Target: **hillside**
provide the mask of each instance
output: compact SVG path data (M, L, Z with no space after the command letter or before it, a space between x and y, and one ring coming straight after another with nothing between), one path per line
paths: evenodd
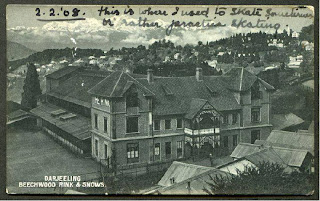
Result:
M64 59L70 60L74 51L75 50L70 48L67 48L63 49L47 49L43 51L39 52L36 52L30 55L26 58L24 58L12 61L9 61L8 65L9 71L10 72L14 71L16 69L22 65L26 64L28 62L43 64L47 64L51 62L52 60L56 60L62 58L66 58ZM104 54L102 50L98 49L82 49L78 48L77 51L77 56L78 58L82 58L87 57L93 55L98 57L103 55Z
M33 50L21 44L15 42L7 41L7 57L9 61L11 61L20 59L25 58L36 52L36 51Z

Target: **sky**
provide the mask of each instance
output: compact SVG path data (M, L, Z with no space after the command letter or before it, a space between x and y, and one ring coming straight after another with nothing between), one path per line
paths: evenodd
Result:
M176 6L113 6L103 5L104 8L108 7L109 15L104 15L104 10L100 14L101 5L94 6L82 5L64 5L60 6L56 5L7 5L7 39L24 45L29 48L38 51L51 48L77 47L82 48L96 48L106 50L113 48L117 49L123 47L134 47L140 45L148 45L158 40L165 39L173 42L177 45L196 44L200 41L204 42L208 42L231 36L232 35L238 33L256 32L261 31L269 33L275 32L277 26L279 32L289 28L300 33L302 27L313 24L313 13L312 8L297 8L286 6L265 7L259 6L179 6L178 12ZM218 22L226 26L194 28L182 28L174 27L170 35L166 35L166 31L173 22L199 22L200 24L205 20L205 24L208 22L217 24ZM158 28L152 27L126 26L124 22L138 24L139 17L142 19L147 18L148 22L158 22ZM38 19L45 20L75 19L75 18L85 18L85 20L69 21L41 21ZM292 12L292 8L295 15L299 13L300 17L284 17L279 15ZM271 28L254 27L258 22L270 25ZM103 25L103 19L110 19L113 26ZM124 10L130 8L135 12L132 15L124 14ZM78 16L71 16L73 8L79 9ZM239 26L230 26L233 24L239 24L241 20L246 22ZM224 11L224 15L216 14L216 9L219 11ZM69 15L65 18L64 14L64 10L69 11ZM53 11L49 9L54 9L55 16L48 16ZM150 7L149 11L153 11L153 15L149 12L143 12ZM248 26L242 27L251 22L253 27ZM116 9L120 15L111 14L116 13ZM194 15L190 16L193 10ZM171 15L176 11L176 15ZM40 16L35 15L39 13Z

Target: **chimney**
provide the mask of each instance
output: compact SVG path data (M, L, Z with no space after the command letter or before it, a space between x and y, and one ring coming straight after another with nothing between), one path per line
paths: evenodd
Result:
M202 81L203 79L202 68L198 67L196 69L196 77L197 81Z
M148 69L147 72L147 79L149 84L153 83L154 79L153 74L153 70L152 69Z

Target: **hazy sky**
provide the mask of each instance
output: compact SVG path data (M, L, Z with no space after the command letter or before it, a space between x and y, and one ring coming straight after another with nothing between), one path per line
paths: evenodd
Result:
M225 11L225 15L221 16L215 13L217 6L180 6L176 15L171 14L176 11L175 6L150 6L152 11L166 11L167 16L142 14L143 10L148 9L149 6L130 6L134 10L134 15L124 15L123 12L128 6L113 6L104 5L104 8L108 7L108 12L119 10L119 15L99 15L100 6L64 6L16 5L9 5L7 8L7 32L8 40L20 43L32 49L41 50L48 48L58 48L73 47L110 49L111 47L118 48L124 46L148 45L159 39L167 39L172 41L176 44L184 45L188 43L195 44L199 41L207 42L230 36L235 33L254 32L260 31L271 32L275 31L275 24L279 28L278 32L288 28L298 32L304 27L313 23L313 13L311 9L307 8L293 9L294 14L298 14L302 15L309 14L308 18L300 17L284 17L275 15L291 13L293 7L285 6L281 7L245 6L234 6L230 7L220 6L218 11ZM200 24L205 20L205 22L226 24L226 26L210 28L206 27L202 28L173 28L170 36L166 35L166 31L172 21L199 22ZM157 21L160 28L150 28L135 26L125 26L125 22L129 23L132 22L137 24L140 16L142 19L147 18L149 23ZM244 26L250 21L254 27L260 19L260 23L267 24L274 28L244 27L240 27L230 26L233 24L238 24L241 19L247 21L242 24ZM38 19L46 20L67 19L77 18L82 16L86 20L72 21L39 21ZM103 26L103 18L108 19L110 18L114 26ZM203 11L201 16L196 16L181 15L188 13L193 10L195 13ZM71 17L73 8L77 8L80 10L77 17ZM236 15L231 15L233 9L243 11ZM55 16L49 16L51 7L53 7ZM64 10L69 11L69 16L64 17ZM255 11L260 8L259 14L254 12ZM41 16L35 16L38 12Z

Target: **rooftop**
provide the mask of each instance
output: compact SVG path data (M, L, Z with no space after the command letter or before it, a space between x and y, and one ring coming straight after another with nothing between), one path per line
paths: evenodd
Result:
M301 167L308 153L310 154L311 153L307 150L295 149L283 147L280 147L272 146L272 148L277 155L282 159L284 163L290 166L297 167ZM269 144L262 145L245 143L241 143L237 145L237 146L234 150L231 155L231 157L236 158L242 158L253 154L259 152L264 149L266 148L270 148Z
M91 127L91 123L90 119L77 114L75 118L71 118L66 120L62 120L57 116L52 115L53 112L62 109L57 106L53 105L49 103L45 103L43 104L42 104L36 108L32 109L30 112L40 117L44 120L49 122L57 127L62 130L70 134L74 137L80 140L84 140L90 138L91 136L90 131Z
M248 90L254 82L258 81L268 90L275 89L270 85L256 76L252 74L243 68L234 68L229 71L223 76L203 76L203 81L198 81L195 76L185 77L160 77L154 76L153 82L149 83L146 75L131 74L121 71L110 72L106 71L99 71L95 72L78 68L80 70L75 71L76 67L66 67L47 76L58 78L73 71L72 76L61 83L59 87L48 93L49 95L87 107L91 107L91 96L99 96L109 98L122 97L129 88L134 85L147 97L152 97L154 105L154 115L160 115L177 114L186 115L192 108L201 106L203 100L214 106L217 111L234 110L242 109L240 105L234 96L233 92L236 91L238 92Z

